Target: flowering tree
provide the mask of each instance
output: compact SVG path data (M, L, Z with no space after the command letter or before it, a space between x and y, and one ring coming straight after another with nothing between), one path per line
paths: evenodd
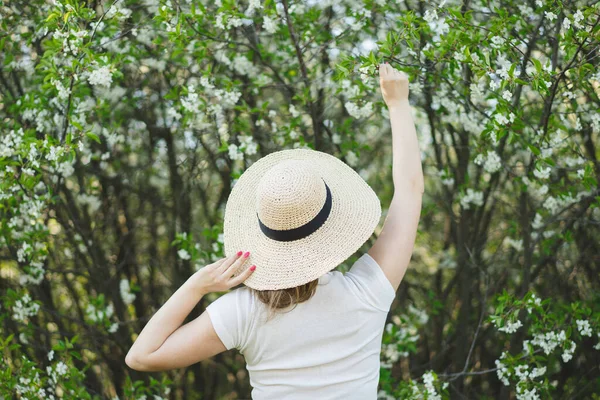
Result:
M599 392L600 273L598 136L600 131L600 9L596 1L552 2L545 1L435 2L366 0L324 1L111 1L35 0L0 4L1 23L0 114L0 216L1 348L6 369L0 375L0 396L27 398L248 398L251 390L241 354L227 352L178 372L142 374L128 369L123 361L133 337L164 300L198 268L223 256L222 219L226 198L239 175L256 159L282 148L308 147L331 153L355 168L378 193L385 211L391 200L391 137L387 110L378 90L377 65L385 60L411 77L410 99L420 140L426 185L421 222L412 262L389 316L382 349L380 398L578 398ZM206 296L189 318L195 317L215 296ZM339 267L346 269L356 257Z

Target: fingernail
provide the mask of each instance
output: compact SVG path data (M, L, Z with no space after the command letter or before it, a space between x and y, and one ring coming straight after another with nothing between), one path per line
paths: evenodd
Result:
M246 252L244 255L244 257L248 257L250 253L251 252Z
M256 269L256 266L254 265L250 267L250 270L253 271Z
M243 252L241 251L240 250L237 254L237 256L241 256Z

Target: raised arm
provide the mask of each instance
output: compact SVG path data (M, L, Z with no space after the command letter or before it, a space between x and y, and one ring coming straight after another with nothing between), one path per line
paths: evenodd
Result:
M395 290L397 290L405 274L412 255L421 208L422 196L424 189L424 182L416 131L408 99L408 79L405 74L395 69L386 63L380 65L380 86L384 100L389 110L392 134L392 146L393 156L392 169L394 189L394 194L381 233L368 253L380 266Z

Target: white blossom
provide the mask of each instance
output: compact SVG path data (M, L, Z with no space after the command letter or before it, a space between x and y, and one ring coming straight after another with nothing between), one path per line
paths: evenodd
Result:
M184 249L180 249L178 252L178 256L182 259L187 260L191 258L190 254Z
M504 240L505 243L513 248L518 251L522 251L523 249L523 240L521 239L515 240L517 239L513 239L507 236Z
M586 160L579 156L576 157L565 157L564 160L567 166L572 167L584 164Z
M56 366L55 368L56 372L60 375L64 375L67 373L68 369L67 365L64 362L60 361Z
M487 172L492 173L493 173L499 170L502 166L501 160L499 156L495 151L491 150L487 152L487 156L484 164L484 168Z
M518 385L517 387L517 391L516 396L517 400L540 400L540 398L535 387L530 389L524 389L522 386Z
M533 369L529 376L531 378L535 378L543 375L546 371L546 367L536 368L538 367L534 368Z
M531 344L541 347L546 355L550 354L556 347L566 339L566 335L564 330L563 330L557 334L554 332L540 333L536 333L533 340L531 340Z
M181 103L184 108L189 112L197 112L200 104L199 96L197 92L196 94L195 88L192 84L188 88L188 93L185 97L181 99Z
M584 26L580 23L584 18L584 16L580 9L573 15L574 21L574 26L579 29L582 29L583 27Z
M128 280L126 279L121 279L120 282L120 293L124 303L126 304L130 304L135 300L136 296L136 294L130 292L130 285Z
M351 166L356 166L357 162L358 162L358 158L355 152L354 151L350 151L346 154L346 158L345 156L347 163Z
M275 21L275 20L266 15L264 16L263 17L263 22L262 26L267 32L272 34L276 32L278 28L278 24Z
M532 311L532 307L535 306L540 306L541 304L541 299L534 294L533 293L531 297L527 302L528 308L528 313L531 313ZM535 214L538 215L540 214Z
M550 22L554 21L557 17L557 15L552 12L546 11L544 13L546 17L547 17Z
M111 325L108 329L108 332L111 333L115 333L118 329L118 323L116 322L112 324Z
M528 366L529 365L518 365L515 369L515 374L521 381L525 380L529 377Z
M290 104L288 110L289 108L289 112L293 115L291 116L294 117L294 118L299 116L300 114L300 112L298 112L293 104Z
M502 37L498 36L495 36L491 37L490 41L492 45L492 47L498 48L505 43L505 39Z
M252 77L256 76L259 72L259 68L250 60L244 55L237 55L233 60L233 69L241 75L246 75Z
M334 133L332 136L332 142L335 144L339 145L341 142L341 137L338 133Z
M433 10L429 9L425 11L424 17L423 17L425 21L430 22L431 22L435 19L438 19L437 11L434 8Z
M441 400L441 395L437 393L435 388L434 385L434 379L435 379L432 372L428 371L422 376L428 400Z
M253 15L254 11L255 10L264 8L262 4L260 4L260 0L250 0L249 3L248 9L246 11L245 15L249 16Z
M533 173L535 177L536 177L539 179L545 179L549 178L551 170L550 166L542 169L535 168Z
M97 69L96 69L89 74L88 80L91 85L100 85L109 87L112 82L112 72L108 66L103 66Z
M245 149L245 153L248 155L253 155L257 153L257 144L253 142L246 145Z
M485 159L484 155L481 153L479 153L475 158L473 162L477 165L482 165Z
M592 335L592 330L591 328L588 320L578 320L576 321L577 327L581 335L591 337Z
M17 300L13 306L13 318L17 321L24 322L28 317L36 315L39 310L40 306L38 303L34 303L31 298L29 294L26 293L21 299Z
M502 114L496 114L494 118L495 118L496 122L501 125L506 125L509 121L507 117Z
M471 204L479 206L483 205L483 192L475 191L471 188L467 188L466 194L461 197L460 202L464 209L469 209Z
M517 331L519 329L518 328L522 327L522 322L518 319L514 322L508 322L502 327L498 328L499 331L502 331L511 334Z
M573 356L576 346L575 342L571 341L570 340L568 346L570 347L565 348L563 354L561 355L564 362L567 362L571 360Z
M381 389L377 394L377 400L395 400L397 399L393 396L385 392L385 390Z
M543 202L543 207L550 211L552 214L556 214L558 212L560 207L559 203L557 199L551 196L550 196Z
M408 309L408 311L416 317L419 324L423 325L427 323L429 319L429 315L423 310L420 310L415 307L411 304L409 304Z
M62 100L67 100L71 92L71 89L64 86L60 80L52 79L51 82L54 85L58 92L58 98Z
M362 107L360 107L356 104L352 102L348 101L344 104L346 109L351 116L357 119L365 118L369 116L372 112L373 105L372 102L368 102Z
M228 153L231 160L239 160L243 159L243 153L240 151L238 151L238 146L235 144L230 144L228 147Z
M114 307L112 303L107 305L105 310L98 309L91 303L89 303L86 309L86 314L91 321L96 322L102 322L105 318L109 318L113 315L114 311Z
M455 181L453 177L448 177L450 178L445 178L441 180L442 184L449 187L453 185Z
M500 359L495 360L495 364L497 368L496 372L499 380L506 386L509 386L510 384L509 380L510 376L510 372L506 366L506 365L501 362L501 359L505 357L507 352L503 352L500 358Z

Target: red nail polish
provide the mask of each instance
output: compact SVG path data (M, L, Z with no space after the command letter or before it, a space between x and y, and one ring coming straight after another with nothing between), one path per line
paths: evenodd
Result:
M250 253L251 252L246 252L244 255L244 257L248 257Z
M254 265L250 267L250 270L253 271L256 269L256 266Z
M240 250L237 254L237 256L241 256L243 252L241 251Z

